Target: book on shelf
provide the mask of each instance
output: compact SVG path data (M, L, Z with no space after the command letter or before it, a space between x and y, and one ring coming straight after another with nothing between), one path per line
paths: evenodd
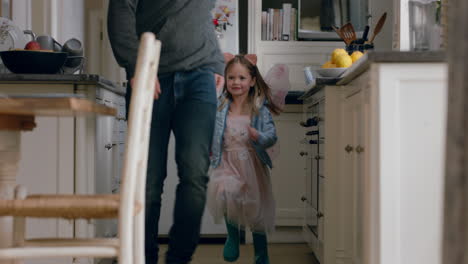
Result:
M289 41L290 40L291 30L290 24L291 22L291 12L292 4L288 3L284 3L283 6L283 11L282 30L282 35L281 40L285 41Z
M297 18L298 20L297 13L297 9L295 8L291 8L291 20L290 24L291 28L290 27L291 33L291 37L290 39L294 41L297 41L297 29L298 31L297 24Z
M262 11L261 16L261 40L272 41L292 41L297 40L297 10L289 3L284 3L282 9L267 8L267 11Z
M282 36L283 22L283 11L281 8L279 11L279 17L278 26L277 31L278 29L277 36L277 40L282 40Z
M280 12L279 9L274 9L273 24L273 30L272 34L273 36L272 40L279 40L278 35L278 29L280 16Z
M274 13L272 8L271 7L268 11L267 30L267 40L272 40L273 38L272 34L273 22L273 13Z
M262 22L261 33L261 40L263 41L267 40L267 33L268 27L267 29L268 16L268 12L266 11L262 11L261 24Z

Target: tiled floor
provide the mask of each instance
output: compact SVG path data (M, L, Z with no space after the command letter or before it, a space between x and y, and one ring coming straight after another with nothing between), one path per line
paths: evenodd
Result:
M315 264L317 263L310 249L306 244L270 244L269 248L270 264ZM219 244L211 245L213 244L203 244L198 247L193 259L192 264L217 264L228 263L223 260L222 255L223 245ZM253 264L253 245L249 244L250 245L241 245L240 254L240 258L234 263L239 264ZM168 246L162 244L160 250L161 254L163 256ZM163 257L160 257L159 263L164 263Z

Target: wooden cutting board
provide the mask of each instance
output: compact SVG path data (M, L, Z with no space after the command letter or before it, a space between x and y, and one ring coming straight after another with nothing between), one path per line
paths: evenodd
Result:
M92 101L87 99L79 98L0 98L0 115L17 115L40 116L77 116L100 115L104 115L115 116L117 112L116 108L109 107Z

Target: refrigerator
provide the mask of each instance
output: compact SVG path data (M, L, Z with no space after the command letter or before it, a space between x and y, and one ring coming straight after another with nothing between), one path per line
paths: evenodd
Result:
M222 52L228 52L234 54L239 53L239 30L238 7L238 0L217 0L214 8L211 13L214 20L217 19L217 26L213 20L213 28L217 35L220 46ZM177 168L174 158L174 151L175 139L171 133L168 154L168 163L167 168L168 174L165 181L162 199L161 211L159 225L159 235L164 236L168 235L171 226L173 221L173 210L175 198L175 190L178 183ZM216 224L206 208L202 218L201 237L216 237L227 234L226 228L224 223Z
M217 35L220 46L222 52L228 52L234 54L239 53L239 20L238 11L239 9L238 0L217 0L215 4L215 8L211 11L214 21L214 30Z

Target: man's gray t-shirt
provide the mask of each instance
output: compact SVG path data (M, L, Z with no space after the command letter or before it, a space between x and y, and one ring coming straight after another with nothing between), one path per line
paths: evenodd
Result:
M163 73L192 70L203 66L212 68L214 72L223 75L224 71L224 59L219 48L215 34L210 11L214 8L215 0L110 0L108 14L108 33L113 51L118 63L127 70L127 77L131 78L134 73L139 42L138 37L144 32L153 32L162 43L162 49L158 73Z

